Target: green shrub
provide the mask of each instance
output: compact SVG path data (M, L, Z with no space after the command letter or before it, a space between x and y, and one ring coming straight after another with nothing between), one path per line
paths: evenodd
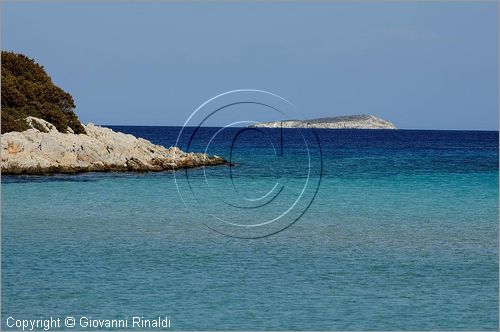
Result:
M61 132L66 133L69 126L75 133L86 133L84 129L73 110L75 106L72 96L54 84L43 68L32 59L18 53L2 51L1 56L1 132L22 131L29 128L24 118L31 116L43 119L53 124Z

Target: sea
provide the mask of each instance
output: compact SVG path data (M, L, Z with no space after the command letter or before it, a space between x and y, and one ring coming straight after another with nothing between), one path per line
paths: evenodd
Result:
M95 173L41 176L1 176L1 329L22 329L11 325L18 320L60 318L60 329L77 330L99 329L100 320L127 320L129 329L152 330L132 325L134 316L146 320L170 319L170 330L499 330L498 228L499 222L498 131L349 130L109 126L113 129L141 137L158 144L222 156L229 162L225 165L151 173ZM99 325L90 328L81 325L82 317ZM74 327L65 325L68 317L74 318Z

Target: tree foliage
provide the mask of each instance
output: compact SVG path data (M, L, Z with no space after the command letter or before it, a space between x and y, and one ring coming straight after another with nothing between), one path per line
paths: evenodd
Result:
M61 132L66 133L69 126L75 133L86 133L74 111L75 104L71 95L55 85L45 71L43 67L24 55L11 52L2 51L1 56L1 132L22 131L29 128L24 118L31 116L43 119L53 124Z

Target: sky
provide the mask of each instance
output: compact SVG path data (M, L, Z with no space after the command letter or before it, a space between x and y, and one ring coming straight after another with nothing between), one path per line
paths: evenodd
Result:
M352 2L270 3L216 2L205 3L185 2L30 3L26 2L2 2L2 49L25 54L43 65L55 83L73 96L77 106L75 110L82 122L113 125L182 125L193 111L209 98L229 90L251 88L275 93L293 102L306 118L359 114L372 114L390 121L404 129L498 130L498 85L499 69L498 2L492 2ZM251 116L251 108L239 110Z

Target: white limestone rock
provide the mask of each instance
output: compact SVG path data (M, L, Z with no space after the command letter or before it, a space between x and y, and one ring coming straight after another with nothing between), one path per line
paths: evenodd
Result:
M222 164L226 162L223 158L199 153L186 153L175 147L167 148L152 143L142 138L137 138L132 135L116 132L111 129L90 124L84 126L87 134L61 133L50 123L41 119L30 117L26 120L32 128L22 132L11 132L2 134L1 141L2 148L1 163L1 170L3 174L29 174L70 173L94 171L153 171L172 170L183 168Z

